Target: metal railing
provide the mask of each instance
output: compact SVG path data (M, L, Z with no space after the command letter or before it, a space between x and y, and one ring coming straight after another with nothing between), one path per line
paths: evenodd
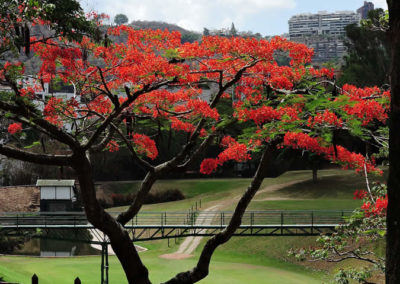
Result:
M343 217L351 215L352 210L285 210L281 211L277 210L271 210L267 211L246 211L243 216L242 221L242 226L273 225L317 225L328 224L337 225L343 223ZM219 226L224 227L229 224L234 211L190 211L186 212L141 212L125 225L126 227L155 226L161 227L182 226L194 226L198 227ZM45 213L41 212L33 213L24 213L17 212L13 213L0 213L0 227L27 228L56 227L65 228L69 227L86 228L92 227L88 222L83 212L57 212ZM112 215L116 216L119 212L113 212Z

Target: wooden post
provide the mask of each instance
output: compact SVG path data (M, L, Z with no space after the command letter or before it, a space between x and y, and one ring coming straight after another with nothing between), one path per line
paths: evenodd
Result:
M74 284L81 284L81 279L80 281L79 277L76 277L74 281Z
M39 283L38 276L35 274L33 275L31 281L32 279L32 284L38 284Z

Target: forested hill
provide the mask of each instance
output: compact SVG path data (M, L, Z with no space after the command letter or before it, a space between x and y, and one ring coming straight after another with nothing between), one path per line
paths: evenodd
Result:
M183 28L177 25L159 21L133 21L129 24L133 27L137 29L149 29L158 30L156 29L164 30L166 29L170 31L177 31L181 33L182 37L182 42L191 42L202 39L201 38L201 33L190 31Z

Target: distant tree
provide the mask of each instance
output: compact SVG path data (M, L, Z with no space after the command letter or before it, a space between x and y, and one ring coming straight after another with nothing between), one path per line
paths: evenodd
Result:
M203 35L205 36L209 36L210 34L210 33L209 29L205 28L203 30Z
M257 32L257 33L254 34L254 35L257 39L261 39L262 37L262 35L261 34Z
M118 25L120 25L128 23L128 17L124 14L117 14L114 18L114 23Z
M182 32L181 35L181 42L183 43L187 42L191 42L191 43L195 41L200 39L201 37L202 36L198 33L194 32L187 31L189 32Z
M231 36L237 36L237 31L233 22L232 22L230 30L230 32L229 32Z
M346 27L346 34L348 39L346 43L348 50L348 54L345 58L345 64L343 68L343 72L339 80L339 84L347 83L357 85L358 87L371 86L377 85L378 87L389 83L390 52L389 40L384 30L370 28L370 23L378 22L381 17L386 13L381 9L378 9L370 11L368 20L363 22L361 26L354 24Z

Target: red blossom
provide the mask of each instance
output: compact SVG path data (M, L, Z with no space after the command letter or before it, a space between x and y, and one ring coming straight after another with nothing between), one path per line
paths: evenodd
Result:
M368 194L367 191L363 190L359 189L361 190L356 190L354 193L353 199L364 199L367 195Z
M210 174L215 171L218 166L218 161L217 163L216 159L208 158L203 160L200 166L200 173L205 174Z
M137 133L136 133L132 135L132 139L135 144L136 151L140 154L144 154L148 157L153 160L158 156L158 151L156 145L156 143L152 139L145 135Z
M8 126L8 132L13 135L22 131L22 124L20 123L13 123Z
M119 151L119 145L116 141L112 140L110 140L107 145L106 148L109 152L115 152Z

